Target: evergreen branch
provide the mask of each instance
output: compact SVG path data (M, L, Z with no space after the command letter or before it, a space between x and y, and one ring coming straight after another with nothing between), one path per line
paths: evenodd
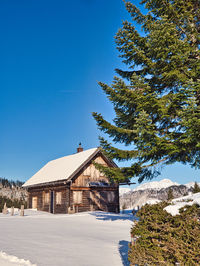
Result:
M108 143L103 137L99 137L100 141L100 144L105 153L108 158L113 159L115 159L119 161L125 161L130 160L137 157L138 155L138 151L136 150L123 150L116 148L111 145L111 143Z

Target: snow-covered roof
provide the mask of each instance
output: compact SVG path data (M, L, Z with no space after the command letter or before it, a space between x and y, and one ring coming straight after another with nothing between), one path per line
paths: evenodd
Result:
M76 171L95 155L96 155L99 150L98 148L94 148L87 150L71 155L60 158L49 162L27 181L24 183L23 187L25 187L37 185L62 180L66 180L70 178Z

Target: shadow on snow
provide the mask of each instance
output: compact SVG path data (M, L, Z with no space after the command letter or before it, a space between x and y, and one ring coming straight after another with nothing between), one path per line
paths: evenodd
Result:
M91 214L89 215L95 216L97 220L105 221L109 221L124 220L124 221L127 220L132 221L136 220L136 219L135 215L134 217L131 211L127 211L123 214L119 213L120 214L113 213L109 213L98 211L96 212L89 213Z
M119 251L121 258L123 266L129 266L130 264L128 260L128 258L129 242L124 240L120 240L122 241L119 241Z

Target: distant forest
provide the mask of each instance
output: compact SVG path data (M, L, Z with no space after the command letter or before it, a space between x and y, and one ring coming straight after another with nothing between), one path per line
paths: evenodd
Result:
M16 187L20 187L22 186L24 182L18 181L20 180L12 181L14 180L9 180L5 178L0 177L0 185L1 183L3 187L8 187L12 188L12 186Z
M27 208L27 202L25 200L13 199L8 198L5 196L0 195L0 211L2 210L5 203L6 203L7 207L11 207L14 206L16 208L20 208L22 204L25 208ZM14 187L21 187L23 184L24 183L18 180L17 181L9 180L5 178L0 178L0 185L1 183L3 187L11 189Z

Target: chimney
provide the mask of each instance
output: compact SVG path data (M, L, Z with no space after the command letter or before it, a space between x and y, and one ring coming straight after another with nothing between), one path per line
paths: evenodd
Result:
M82 149L81 143L79 143L79 147L77 149L77 153L78 153L83 151L83 147Z

